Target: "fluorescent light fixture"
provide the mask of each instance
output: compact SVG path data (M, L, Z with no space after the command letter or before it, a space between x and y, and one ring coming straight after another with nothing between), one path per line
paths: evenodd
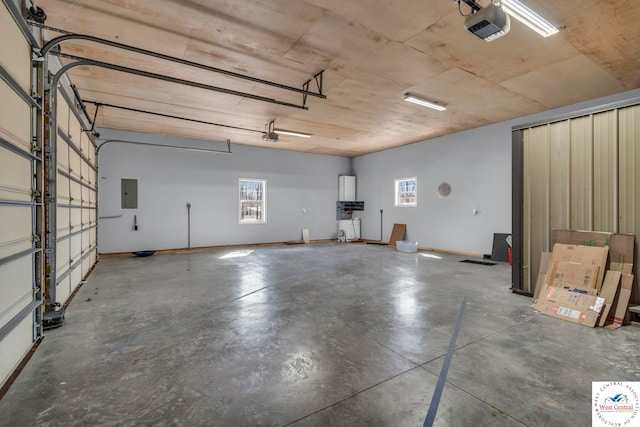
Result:
M443 106L433 102L428 101L405 92L404 96L404 100L419 105L434 109L439 111L443 111L447 109Z
M552 24L518 0L502 0L501 6L505 12L545 38L559 32L558 28Z
M278 134L285 135L301 137L305 138L309 138L313 135L311 134L305 133L292 131L280 129L274 129L274 132Z

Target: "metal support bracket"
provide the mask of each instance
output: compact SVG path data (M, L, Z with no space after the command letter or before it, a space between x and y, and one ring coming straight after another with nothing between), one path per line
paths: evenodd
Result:
M75 67L84 65L95 66L135 75L198 88L226 94L284 106L307 110L308 107L278 100L266 97L205 84L183 79L150 72L93 60L87 58L50 51L51 54L76 61L62 67L56 74L53 80L52 84L57 84L59 80L66 72Z
M324 70L323 70L313 76L313 80L315 80L317 89L318 89L318 94L326 98L323 94L323 76ZM315 94L309 91L309 87L312 80L312 78L303 84L303 101L302 105L306 107L307 98L309 94Z
M464 3L471 7L471 8L473 12L474 13L482 9L482 7L474 0L462 0ZM460 1L461 0L458 0L458 4Z
M97 43L154 57L176 63L206 70L212 72L229 76L235 78L242 79L294 92L303 92L303 95L308 95L326 99L322 93L316 93L301 89L234 72L178 58L120 43L109 40L82 34L77 34L64 30L44 25L39 22L28 22L31 24L38 27L64 34L51 40L44 45L41 50L41 54L45 55L50 52L59 47L62 42L69 40L85 40Z

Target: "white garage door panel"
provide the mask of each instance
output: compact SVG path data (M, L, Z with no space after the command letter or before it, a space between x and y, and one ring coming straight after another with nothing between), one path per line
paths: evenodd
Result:
M89 196L90 206L95 207L96 205L96 199L97 201L96 193L94 190L90 190Z
M91 238L91 234L89 230L87 230L82 232L82 246L83 256L88 251L92 244Z
M0 258L4 258L8 256L31 248L33 239L32 235L31 212L31 207L13 206L0 206L0 218L2 226L0 228ZM12 226L4 226L4 224L9 224Z
M71 200L73 205L80 205L82 194L81 188L82 186L78 182L71 180L70 181L70 192Z
M95 225L97 220L97 210L93 209L91 210L89 210L90 218L90 222Z
M86 154L87 154L87 157L92 165L96 166L96 155L95 153L93 144L91 144L90 149Z
M33 287L32 256L26 256L12 262L0 266L0 294L2 297L0 300L0 325L4 325L8 322L23 309L33 300Z
M94 245L95 245L96 241L97 227L96 227L89 229L91 244Z
M90 224L90 210L88 209L83 209L82 212L82 224L83 228L87 228Z
M70 112L68 106L64 97L60 90L57 93L57 115L58 129L62 131L67 136L69 132L69 116Z
M86 207L90 206L90 189L83 185L81 188L82 196L82 206Z
M76 232L80 230L81 227L82 213L81 209L77 208L71 208L70 211L71 221L70 221L72 228L71 232Z
M81 178L84 183L88 182L89 174L89 166L83 158L81 161L80 168L80 172Z
M31 201L31 161L0 146L0 199L24 201Z
M4 383L26 354L31 347L33 340L33 332L32 327L33 321L32 316L27 315L0 343L0 383Z
M91 268L91 264L90 257L88 257L83 261L82 266L82 276L85 277L86 277L89 272Z
M26 152L30 151L30 134L31 112L30 108L5 82L0 80L0 118L0 135L15 144Z
M81 173L81 158L78 154L77 152L72 149L70 149L69 156L70 162L69 169L70 167L69 172L70 174L78 179L80 179Z
M96 158L95 151L96 147L95 145L85 133L85 137L84 141L86 141L86 147L83 151L83 152L89 161L90 164L95 166L96 165L95 156Z
M69 136L74 146L79 150L81 149L81 127L74 114L70 115L70 123ZM79 172L79 167L78 170Z
M0 258L6 261L0 265L0 327L6 327L0 342L0 385L4 385L31 348L34 340L34 311L23 316L15 317L34 302L34 285L40 286L36 281L35 267L33 250L34 232L33 214L37 210L41 212L40 206L0 205ZM32 135L32 106L0 78L0 138L11 145L10 149L0 146L0 200L31 203L33 195L33 173L37 167L40 172L43 164L15 152L31 153ZM25 2L12 0L0 6L0 66L4 74L9 75L23 96L31 93L31 78L32 74L31 47L5 5L10 3L24 6ZM7 262L6 257L23 253L28 253ZM0 413L0 424L4 423Z
M57 270L58 280L69 268L69 246L70 242L68 238L58 241L56 250Z
M69 148L67 143L62 139L58 137L57 144L57 160L58 166L62 171L68 172L69 166Z
M69 293L73 292L78 285L79 285L82 280L82 266L80 263L72 272L70 278L70 283L71 289L70 287Z
M0 62L11 74L26 92L29 92L31 71L30 67L31 63L31 51L30 47L5 6L0 9L0 50L2 54L0 57Z
M57 180L57 196L59 204L70 204L70 198L69 179L59 174L58 173Z
M67 299L71 293L71 287L70 283L71 283L70 275L67 275L63 280L58 279L56 290L56 302L63 304Z
M71 237L71 244L70 242L71 248L70 250L71 258L74 264L80 260L82 251L81 234L78 234Z
M69 225L69 219L70 213L68 208L58 208L56 216L57 216L57 234L58 238L62 238L69 234L70 230Z
M88 157L88 153L91 143L88 137L86 132L81 132L80 143L80 148L82 153L87 157Z

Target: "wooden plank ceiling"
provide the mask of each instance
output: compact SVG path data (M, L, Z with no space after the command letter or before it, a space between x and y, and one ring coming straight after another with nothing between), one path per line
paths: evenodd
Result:
M241 144L353 157L477 127L640 87L640 2L621 0L531 0L527 2L566 30L544 39L513 19L510 34L487 44L466 31L457 5L449 0L379 0L357 1L333 0L45 0L36 2L47 13L46 25L76 33L90 35L298 88L322 69L325 99L308 97L307 111L91 66L74 67L68 74L83 99L239 127L245 130L175 120L102 106L95 122L98 127L146 132ZM189 67L91 42L68 41L61 44L61 52L302 105L301 94ZM277 127L314 134L310 139L281 135L278 143L262 141L260 133L273 118ZM411 92L448 105L445 112L434 111L402 101L404 92ZM60 35L49 30L48 38ZM318 91L313 81L309 90Z

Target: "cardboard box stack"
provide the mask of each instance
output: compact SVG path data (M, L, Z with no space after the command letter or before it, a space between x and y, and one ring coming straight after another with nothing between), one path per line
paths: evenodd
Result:
M624 324L633 284L634 235L584 231L552 230L553 253L542 253L540 269L535 291L533 308L544 314L590 327L601 326L614 329Z

